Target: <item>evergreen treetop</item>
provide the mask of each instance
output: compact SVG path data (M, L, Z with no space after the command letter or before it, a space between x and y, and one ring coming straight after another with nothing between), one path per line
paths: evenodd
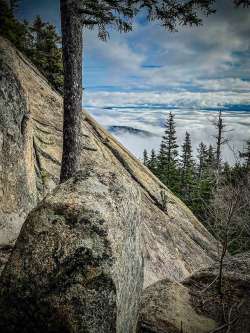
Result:
M240 156L244 161L245 166L249 169L250 169L250 138L246 143L246 147L244 147L243 152L240 152Z
M198 147L197 150L197 159L198 163L197 168L198 177L199 179L202 177L207 166L208 158L208 153L207 146L202 142L201 142Z
M143 154L143 164L146 166L148 166L149 161L148 154L146 149L144 149Z
M194 164L193 158L192 155L192 151L191 138L189 133L187 132L186 131L184 142L182 146L181 165L183 172L187 172L190 168L193 168Z
M168 169L169 169L171 165L175 165L177 162L178 151L177 149L178 147L176 133L174 117L174 113L170 112L165 124L165 128L164 135L163 135L160 149L159 158L160 164Z
M180 194L181 192L183 198L186 203L190 201L191 199L191 193L193 189L194 181L194 162L192 154L192 149L190 133L186 132L184 141L182 145L182 153L180 157Z
M22 22L17 20L14 14L14 10L18 4L18 1L11 1L10 5L4 0L0 0L0 34L11 42L32 61L48 80L50 83L58 92L63 93L63 65L62 61L61 38L57 33L54 25L44 22L38 15L30 25L26 20Z

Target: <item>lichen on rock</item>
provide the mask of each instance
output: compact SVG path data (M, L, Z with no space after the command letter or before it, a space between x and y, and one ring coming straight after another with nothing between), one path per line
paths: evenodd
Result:
M117 176L114 170L106 171L94 166L86 166L85 170L79 172L76 176L59 186L38 205L29 215L23 226L11 257L3 272L1 282L0 309L1 313L0 326L2 332L89 332L93 333L106 332L136 332L140 297L143 285L143 269L141 245L141 232L140 193L131 180L129 183L124 177Z

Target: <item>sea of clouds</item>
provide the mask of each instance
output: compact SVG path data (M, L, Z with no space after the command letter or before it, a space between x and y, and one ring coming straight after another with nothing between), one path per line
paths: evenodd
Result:
M191 135L194 156L196 156L198 144L202 141L207 144L211 144L215 145L216 140L215 138L216 132L213 123L218 114L218 109L208 109L169 108L156 105L138 106L132 105L125 107L112 107L104 108L89 106L87 109L101 125L107 128L111 126L126 126L150 132L153 136L137 135L124 131L119 132L114 135L126 148L139 158L142 158L143 150L147 148L148 152L152 149L158 150L164 130L164 124L170 111L175 115L176 128L178 143L181 147L186 131L188 131ZM249 112L244 110L236 111L223 109L223 117L227 132L225 133L225 137L229 139L229 143L224 145L223 152L224 159L230 163L235 163L239 149L242 150L245 145L246 140L250 138L250 121Z

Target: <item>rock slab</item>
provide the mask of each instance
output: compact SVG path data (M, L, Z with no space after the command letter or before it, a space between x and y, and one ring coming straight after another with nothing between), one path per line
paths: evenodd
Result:
M59 178L62 147L62 97L52 89L47 81L30 62L7 41L0 37L0 265L4 266L10 251L28 214L46 194L50 193L58 183ZM81 166L83 170L86 165L95 165L105 170L116 170L117 177L125 177L128 183L132 181L141 194L142 238L145 267L144 287L165 278L180 281L202 267L211 265L217 254L217 245L214 239L183 203L172 193L144 166L86 112L83 112L81 130ZM161 192L164 192L167 198L167 210L163 208Z
M117 175L114 169L107 171L95 166L86 166L85 170L78 173L75 177L60 185L31 212L23 226L10 259L3 272L0 287L0 331L8 333L55 332L97 333L102 332L135 333L138 320L139 301L143 285L143 267L141 247L141 231L140 192L134 185L133 181Z

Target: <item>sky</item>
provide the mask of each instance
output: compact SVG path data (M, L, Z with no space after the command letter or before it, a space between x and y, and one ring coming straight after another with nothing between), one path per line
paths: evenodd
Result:
M250 9L234 9L231 0L218 0L215 6L217 13L205 18L201 27L180 27L178 32L167 32L156 23L147 23L140 17L136 20L133 32L122 34L112 31L108 42L99 41L95 31L84 31L83 68L83 84L84 88L83 105L103 126L126 126L149 131L150 136L132 134L128 131L122 130L115 133L118 139L135 154L140 157L144 148L151 149L159 146L164 128L164 122L170 110L176 115L177 134L180 145L186 130L190 132L195 150L199 142L214 143L214 132L211 123L218 110L222 109L228 129L234 129L227 134L231 140L230 146L225 147L224 156L227 161L234 162L234 151L240 150L245 140L250 137ZM54 23L60 32L60 23L59 0L22 0L17 15L30 21L38 13L44 20Z

